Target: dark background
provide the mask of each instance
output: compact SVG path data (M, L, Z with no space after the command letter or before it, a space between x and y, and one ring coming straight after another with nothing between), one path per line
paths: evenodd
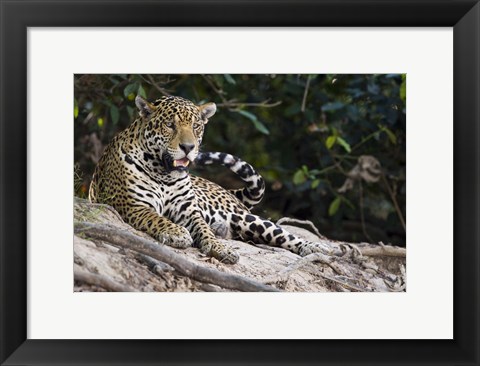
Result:
M284 216L311 220L323 234L333 239L390 243L405 246L405 230L401 217L405 220L406 190L406 133L405 104L406 76L397 74L377 75L248 75L223 74L219 75L75 75L74 123L75 127L75 194L85 198L94 167L104 148L116 133L128 126L137 115L134 98L138 94L152 101L169 94L185 97L196 103L216 102L218 109L207 125L202 147L203 151L222 151L236 155L252 164L266 180L267 190L264 200L253 212L275 220ZM370 155L377 159L382 167L381 179L373 183L357 181L352 189L338 193L348 174L361 155ZM213 167L212 169L198 168L192 173L205 176L226 187L238 187L240 183L225 167Z

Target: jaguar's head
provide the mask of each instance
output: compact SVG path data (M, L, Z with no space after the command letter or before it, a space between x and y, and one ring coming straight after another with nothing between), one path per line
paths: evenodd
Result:
M146 148L153 157L160 159L165 170L170 171L182 171L187 170L189 163L194 161L197 156L202 139L205 125L210 117L214 115L216 111L216 105L213 103L208 103L201 105L196 105L190 101L180 97L176 97L172 96L164 97L151 103L137 95L135 102L142 120L144 140Z

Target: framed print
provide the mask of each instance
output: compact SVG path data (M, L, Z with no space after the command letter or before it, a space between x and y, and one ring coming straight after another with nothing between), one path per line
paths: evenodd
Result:
M1 226L1 363L5 365L32 364L298 364L478 364L478 290L479 286L478 197L479 67L480 5L475 1L301 2L107 1L1 1ZM243 123L261 136L269 134L282 142L279 154L267 143L267 155L261 149L243 150L268 179L272 193L286 184L299 196L302 183L315 202L331 217L354 206L343 193L354 183L337 184L322 192L322 169L311 169L310 154L300 142L289 151L296 130L286 128L286 115L294 128L300 110L311 135L303 145L318 143L326 154L332 151L334 169L352 168L359 157L349 152L369 137L382 144L392 172L385 180L399 187L385 190L390 214L381 225L409 230L394 238L408 242L406 268L397 292L374 294L360 291L367 282L332 276L326 271L316 284L360 293L288 293L288 286L249 280L240 287L205 286L202 293L168 293L151 283L106 281L103 271L83 272L86 258L72 253L73 217L71 196L73 160L90 178L79 181L78 189L99 204L110 203L127 222L131 217L115 199L124 193L106 189L117 173L104 178L94 164L115 164L115 156L85 155L85 146L106 146L122 126L135 135L128 119L153 123L151 116L171 101L199 116L199 121L170 120L161 125L163 136L184 131L170 159L154 160L157 142L138 156L112 145L124 161L139 171L137 157L183 175L190 162L189 153L202 144L219 147L217 151L239 152L249 142L257 147L265 142L227 124ZM367 107L355 99L359 84L369 93L363 100L391 117L374 119L372 136L351 137L358 131L344 121ZM234 173L251 172L243 179L251 183L247 199L254 202L261 185L249 168L225 155L210 154L205 159L222 160ZM243 239L255 242L270 227L271 206L261 219L246 213ZM189 247L188 253L237 277L222 261L238 261L237 254L209 251ZM298 158L286 176L267 170L282 153ZM282 115L245 107L276 107L276 97L282 101ZM407 176L408 205L391 192L400 189ZM226 139L210 134L198 139L198 131L209 119L208 127ZM407 157L407 167L393 164L389 154ZM141 191L136 199L143 201L162 193ZM71 123L75 121L94 121L94 131ZM279 230L279 243L298 240ZM109 248L108 239L98 236L99 247ZM362 215L359 231L369 236ZM219 289L248 290L244 293L213 291ZM168 89L188 99L175 99L169 95ZM286 290L266 294L254 290ZM77 215L75 230L84 225ZM300 249L286 246L295 256ZM148 241L136 240L148 249ZM99 289L119 292L97 293ZM129 293L138 287L143 293ZM199 232L193 225L189 233ZM352 179L352 171L343 174Z

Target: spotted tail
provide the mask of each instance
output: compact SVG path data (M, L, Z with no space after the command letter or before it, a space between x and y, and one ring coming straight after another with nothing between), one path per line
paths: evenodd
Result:
M261 201L264 195L265 189L265 183L263 178L255 170L251 165L237 157L230 154L218 152L200 152L194 162L199 165L209 165L214 163L218 163L227 167L246 183L246 187L233 190L228 190L232 193L244 204L249 208L253 207Z

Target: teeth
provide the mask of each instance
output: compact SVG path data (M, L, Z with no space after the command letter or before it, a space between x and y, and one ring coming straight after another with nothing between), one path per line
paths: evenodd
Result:
M189 164L191 162L187 159L183 160L184 159L180 159L178 160L174 160L173 162L173 166L175 167L180 166L187 167Z

